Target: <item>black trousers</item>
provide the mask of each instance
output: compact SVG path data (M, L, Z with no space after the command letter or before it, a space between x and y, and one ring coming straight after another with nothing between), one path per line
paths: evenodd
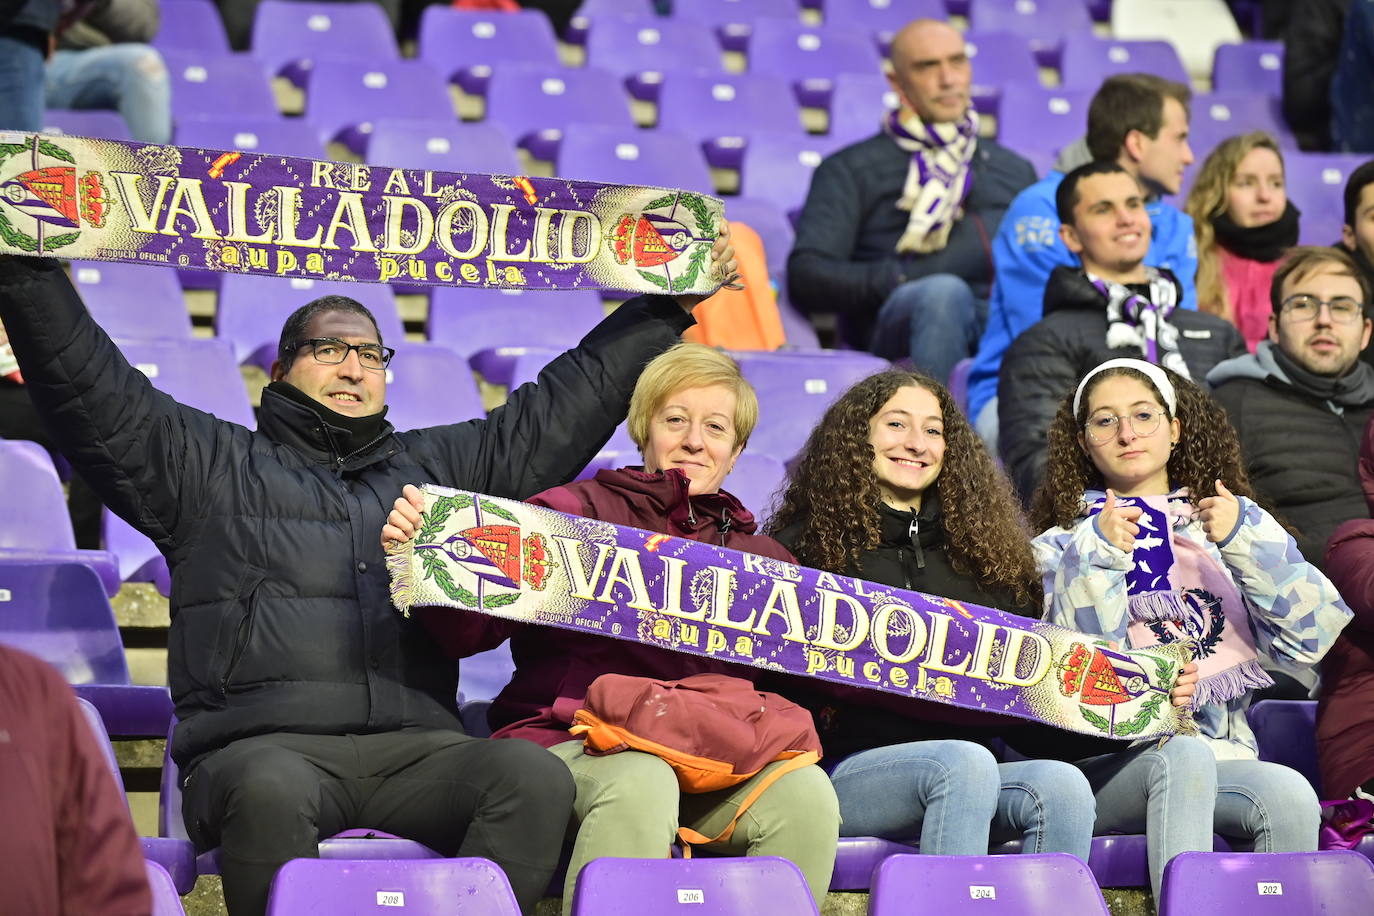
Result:
M183 815L188 833L200 852L219 846L225 900L231 916L259 916L265 911L271 882L278 868L292 858L316 857L318 840L349 828L374 828L426 844L444 855L487 857L505 870L523 912L531 915L554 873L569 820L575 788L567 765L543 748L528 741L479 739L440 729L355 736L273 734L238 740L202 759L189 774L183 793Z

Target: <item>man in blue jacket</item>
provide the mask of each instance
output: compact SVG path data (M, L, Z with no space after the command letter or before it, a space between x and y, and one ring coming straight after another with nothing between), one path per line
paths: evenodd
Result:
M827 158L815 171L787 267L791 301L805 312L839 312L842 334L849 344L891 359L910 356L916 367L944 381L957 361L973 354L986 319L993 265L988 243L1014 197L1036 179L1030 163L989 139L978 137L978 115L970 108L971 63L961 34L943 22L922 18L901 29L891 45L889 77L901 104L884 118L882 131Z
M1170 270L1182 286L1181 306L1196 309L1195 277L1197 261L1192 219L1176 207L1163 202L1159 195L1179 193L1184 170L1195 158L1188 144L1189 89L1181 84L1149 74L1123 74L1105 79L1089 106L1086 142L1091 159L1115 161L1143 183L1151 195L1146 205L1154 238L1143 263ZM1054 196L1064 171L1056 171L1017 195L992 244L996 273L988 319L969 377L969 411L985 439L995 440L997 422L996 399L999 371L1004 354L1015 337L1040 320L1046 283L1055 266L1077 267L1077 260L1061 240Z

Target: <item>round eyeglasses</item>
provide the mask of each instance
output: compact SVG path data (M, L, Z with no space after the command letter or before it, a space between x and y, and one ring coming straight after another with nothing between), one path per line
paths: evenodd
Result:
M1084 424L1085 435L1095 444L1103 444L1117 437L1120 423L1127 422L1138 437L1147 437L1153 435L1158 431L1165 412L1160 408L1141 408L1123 416L1105 411L1101 411L1090 416Z
M1293 322L1303 323L1316 320L1323 305L1329 310L1332 323L1343 324L1353 323L1363 314L1363 305L1352 297L1339 296L1328 301L1309 294L1294 294L1281 302L1282 312Z
M316 362L327 365L338 365L346 360L350 351L357 351L360 365L364 368L380 371L387 367L395 353L395 349L376 344L369 343L359 344L349 344L336 338L313 338L300 341L288 347L288 351L298 351L301 347L309 346Z

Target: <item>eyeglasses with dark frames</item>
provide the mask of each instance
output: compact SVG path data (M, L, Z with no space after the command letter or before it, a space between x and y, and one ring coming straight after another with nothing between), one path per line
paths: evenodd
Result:
M392 348L372 343L350 344L335 338L312 338L299 341L286 348L289 352L298 351L303 347L310 347L315 361L325 365L338 365L346 360L350 351L357 351L360 365L364 368L381 372L388 366L396 351Z

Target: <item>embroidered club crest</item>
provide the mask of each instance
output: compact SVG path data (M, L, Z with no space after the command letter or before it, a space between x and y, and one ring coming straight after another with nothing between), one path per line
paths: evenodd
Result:
M636 268L642 277L668 292L681 292L692 287L706 267L709 251L709 243L715 240L716 224L702 195L680 192L673 192L649 202L642 211L623 213L608 226L606 241L617 263Z
M1134 657L1103 647L1089 647L1082 643L1075 643L1053 666L1058 670L1058 687L1062 695L1078 699L1080 715L1102 731L1119 736L1139 733L1151 722L1158 718L1167 692L1151 686L1149 675ZM1116 708L1146 696L1151 693L1132 718L1118 721ZM1092 707L1102 710L1106 715L1097 712Z
M44 254L69 245L79 237L83 211L88 197L92 202L90 213L96 215L103 224L106 202L95 207L96 198L104 196L97 176L92 187L91 172L84 178L79 190L74 156L49 139L35 137L23 143L0 143L0 237L6 244L22 251Z

